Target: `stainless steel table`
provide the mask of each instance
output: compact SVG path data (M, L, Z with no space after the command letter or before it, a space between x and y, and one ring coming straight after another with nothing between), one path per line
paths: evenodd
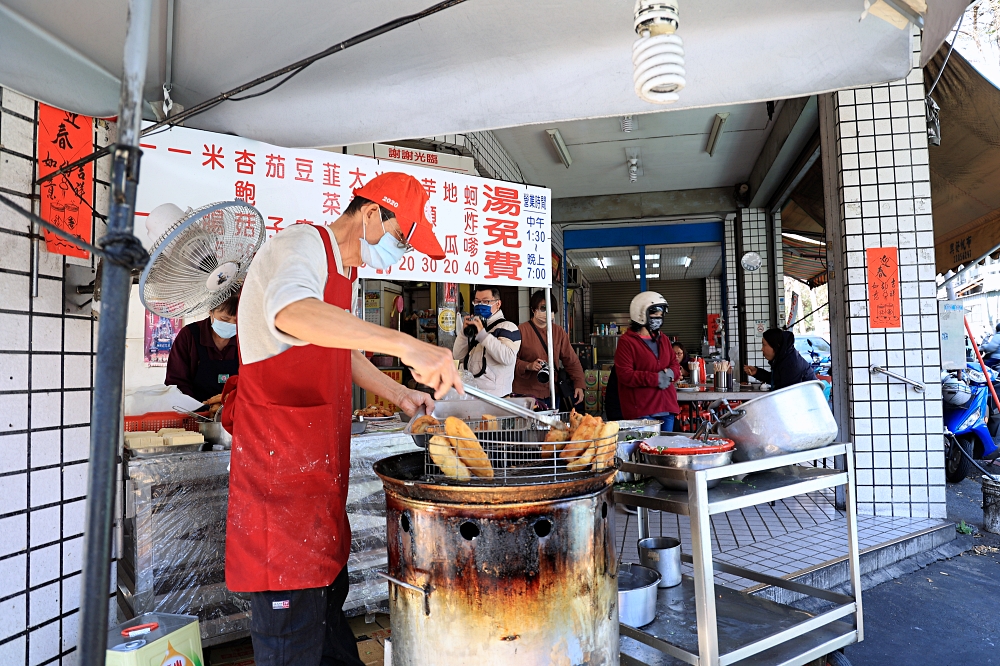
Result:
M804 665L863 638L863 626L853 456L850 444L840 443L817 449L699 471L680 470L623 461L620 470L646 476L657 475L687 481L688 491L667 491L653 479L634 492L616 491L614 501L691 517L692 553L681 558L693 566L693 576L685 576L681 587L658 590L656 620L642 629L621 624L620 634L641 643L642 656L622 653L622 666L670 666L681 662L698 666L725 666L731 664L761 664ZM845 487L851 595L840 594L712 560L710 515L717 514L840 485ZM714 582L715 570L826 600L830 606L815 615L718 586ZM799 466L803 462L844 455L848 466L843 470ZM740 482L725 482L708 491L707 481L740 476Z

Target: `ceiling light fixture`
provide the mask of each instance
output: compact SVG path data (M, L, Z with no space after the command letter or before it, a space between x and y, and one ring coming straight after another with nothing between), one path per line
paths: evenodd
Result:
M659 278L659 273L650 273L646 275L648 279L652 279Z
M640 162L641 156L639 147L625 149L629 182L633 184L637 182L639 176L643 175L642 167Z
M727 121L730 114L728 113L717 113L715 117L706 148L706 150L710 156L714 156L715 151L720 137L723 131L723 126Z
M641 257L637 254L633 254L632 256L632 260L634 261L638 261L640 258Z
M559 158L566 168L569 168L572 163L572 157L565 142L558 129L547 129L545 131L558 155Z
M637 264L633 264L634 269L637 270L640 268L640 264L636 263Z
M597 259L599 265L601 269L607 270L607 266L605 260L606 259L600 258Z
M692 258L689 256L685 256L682 262L685 268L691 267L690 266L692 262Z
M628 133L635 129L635 122L632 115L628 115L621 117L620 121L621 131Z
M682 39L675 34L679 26L679 5L677 0L636 0L634 7L634 29L638 37L633 46L634 81L636 94L646 102L665 104L676 102L679 98L678 92L685 86L684 52Z

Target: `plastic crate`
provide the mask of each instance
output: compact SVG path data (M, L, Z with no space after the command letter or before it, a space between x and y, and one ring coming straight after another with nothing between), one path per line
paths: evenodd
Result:
M125 432L148 431L157 431L163 428L183 428L190 431L199 432L198 424L195 418L174 412L152 412L137 416L124 416L124 428Z

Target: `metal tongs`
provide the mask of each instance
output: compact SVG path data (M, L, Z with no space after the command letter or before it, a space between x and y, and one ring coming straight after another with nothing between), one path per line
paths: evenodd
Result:
M556 416L532 411L510 401L492 395L474 387L469 386L465 386L465 393L513 414L534 420L559 430L568 430L569 426Z
M694 440L702 439L705 444L707 444L709 436L713 428L717 426L728 427L745 416L746 412L742 409L733 410L725 398L714 401L708 408L709 419L703 420L696 431L692 436ZM724 405L726 412L720 416L716 411Z

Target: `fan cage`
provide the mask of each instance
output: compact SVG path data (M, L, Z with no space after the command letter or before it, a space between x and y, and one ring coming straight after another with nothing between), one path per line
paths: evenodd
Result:
M140 279L140 295L145 308L162 317L179 318L202 314L220 305L240 288L254 255L265 239L265 221L258 210L245 202L238 200L207 205L187 214L157 239L152 256ZM236 274L213 291L208 288L207 281L213 271L228 263L236 265Z

